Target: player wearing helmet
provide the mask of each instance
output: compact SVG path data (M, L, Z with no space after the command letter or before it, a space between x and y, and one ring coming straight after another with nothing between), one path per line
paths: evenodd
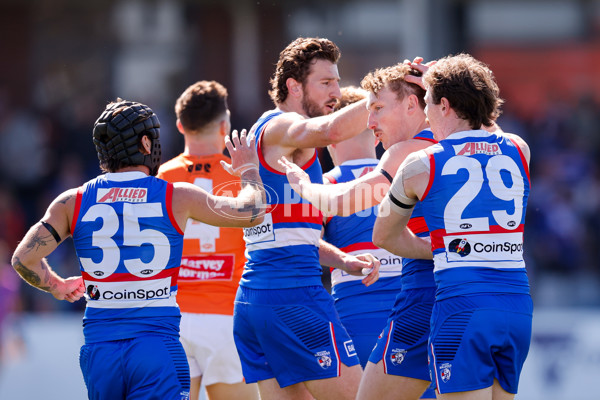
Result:
M43 218L30 229L15 251L11 264L26 282L37 288L50 293L60 300L76 301L86 294L87 304L83 324L85 342L80 351L80 364L90 399L136 398L153 399L189 399L189 371L184 351L179 341L180 312L176 302L177 279L182 253L184 228L188 217L211 225L250 227L261 222L264 196L258 171L258 162L253 137L246 138L245 130L224 140L233 160L223 167L241 177L242 189L236 198L214 196L189 183L171 184L155 177L160 163L159 121L153 111L144 104L119 99L108 105L94 126L93 137L103 174L79 187L64 192L53 201ZM82 275L64 279L55 273L45 259L67 236L72 236Z

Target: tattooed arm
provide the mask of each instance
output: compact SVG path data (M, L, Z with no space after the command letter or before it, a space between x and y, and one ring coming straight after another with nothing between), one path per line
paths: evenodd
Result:
M182 230L185 228L188 218L212 225L226 227L249 227L257 225L263 221L266 208L266 194L259 173L259 162L255 146L255 138L253 134L246 136L246 130L242 130L240 134L235 130L231 133L231 139L226 135L225 140L225 145L231 157L231 165L221 160L221 166L228 172L241 178L242 189L236 197L226 196L217 196L189 183L175 183L172 198L172 208L175 219ZM236 185L230 186L226 184L220 187L226 193L227 189L233 189Z
M62 240L70 235L69 229L75 203L76 189L72 189L58 196L50 206L41 221L32 226L19 244L12 257L12 264L17 273L29 284L41 290L51 293L55 298L72 302L78 300L84 294L84 286L81 276L64 279L57 275L48 264L45 258L54 251Z
M248 227L257 225L263 221L265 209L265 192L257 169L250 169L243 172L241 179L242 188L236 197L222 196L217 196L207 192L198 186L182 182L174 183L172 202L174 215L180 227L184 229L188 218L216 226L229 227Z

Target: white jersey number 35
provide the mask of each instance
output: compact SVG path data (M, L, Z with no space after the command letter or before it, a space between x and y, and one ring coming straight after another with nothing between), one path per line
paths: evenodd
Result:
M140 246L147 243L154 247L154 258L145 264L140 258L125 259L123 262L128 271L132 274L139 277L151 277L161 272L167 266L170 256L170 244L168 238L161 232L154 229L140 229L139 219L150 217L163 217L162 207L161 203L149 203L139 204L123 203L123 246ZM97 204L90 207L81 221L94 221L102 218L102 227L92 233L92 246L100 248L103 253L101 261L97 263L90 258L80 258L83 268L87 271L100 271L104 273L98 278L103 279L115 272L121 259L120 249L113 239L119 228L120 221L116 212L111 206L104 204ZM149 269L153 271L148 273Z

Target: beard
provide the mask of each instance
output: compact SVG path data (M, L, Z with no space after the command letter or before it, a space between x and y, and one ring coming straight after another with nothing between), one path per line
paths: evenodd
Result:
M306 90L303 87L303 98L301 104L303 110L308 117L311 118L322 116L326 114L324 110L324 106L320 106L314 101L310 98Z

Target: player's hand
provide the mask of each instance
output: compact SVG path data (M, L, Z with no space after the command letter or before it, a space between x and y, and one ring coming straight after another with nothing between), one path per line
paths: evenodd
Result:
M421 76L407 75L405 77L405 81L411 83L416 84L422 88L425 89L422 77L428 70L432 65L436 63L436 61L431 61L423 64L423 57L415 57L412 62L406 59L402 63L409 65L413 69L421 72Z
M310 178L307 173L294 163L290 161L284 156L278 160L279 165L283 167L289 182L294 191L295 191L302 196L302 184L310 184Z
M247 131L244 128L238 136L238 130L232 130L231 139L227 135L225 138L225 145L231 157L231 164L221 160L221 164L226 171L231 174L237 176L241 176L242 173L250 169L258 169L259 161L255 146L255 137L253 133L247 135Z
M60 300L64 300L68 301L72 303L80 299L84 295L85 291L85 287L82 276L76 277L75 276L66 279L61 283L54 288L49 291L56 299Z
M380 261L370 253L364 253L353 256L349 256L345 263L344 271L355 276L366 276L362 281L365 286L369 286L377 281L379 278Z

